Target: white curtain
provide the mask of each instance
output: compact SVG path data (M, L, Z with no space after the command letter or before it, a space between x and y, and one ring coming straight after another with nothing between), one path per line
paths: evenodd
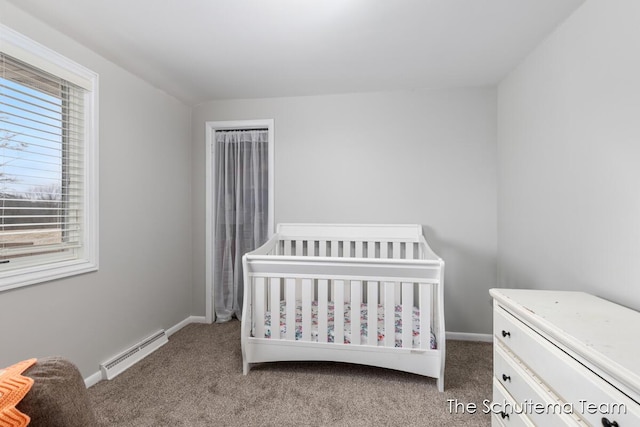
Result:
M268 132L264 130L235 130L231 131L215 131L215 169L216 173L215 214L214 295L216 322L224 322L234 317L241 318L243 287L242 256L266 242L268 234Z

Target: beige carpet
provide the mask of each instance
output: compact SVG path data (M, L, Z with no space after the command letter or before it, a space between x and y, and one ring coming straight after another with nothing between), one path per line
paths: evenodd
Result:
M100 424L106 426L378 426L490 426L490 416L483 413L482 401L491 398L492 346L487 343L448 341L444 393L438 393L434 379L386 369L329 362L297 362L263 364L253 368L247 376L243 376L240 343L240 322L235 321L224 324L205 325L193 323L170 337L170 342L113 380L100 382L88 390ZM479 410L474 414L450 411L449 399L462 404L475 403Z

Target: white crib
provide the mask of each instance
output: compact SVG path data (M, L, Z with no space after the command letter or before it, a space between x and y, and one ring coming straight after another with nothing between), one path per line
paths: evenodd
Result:
M333 361L368 365L399 370L436 378L438 390L444 391L445 337L443 293L444 262L429 248L419 225L375 225L279 224L276 233L267 243L243 257L244 287L242 322L242 337L243 373L247 374L254 363L281 361Z

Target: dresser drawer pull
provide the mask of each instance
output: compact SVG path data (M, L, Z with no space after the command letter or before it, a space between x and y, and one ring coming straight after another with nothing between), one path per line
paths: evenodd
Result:
M610 421L605 417L603 417L602 420L602 426L605 427L619 427L619 424L615 421L612 422Z
M507 418L507 419L509 418L509 414L503 411L501 411L500 414L502 418L503 419Z
M505 337L509 336L510 338L510 332L503 330L502 331L502 336Z
M503 381L507 382L506 381L512 382L511 381L511 377L506 375L507 374L503 374L502 377Z

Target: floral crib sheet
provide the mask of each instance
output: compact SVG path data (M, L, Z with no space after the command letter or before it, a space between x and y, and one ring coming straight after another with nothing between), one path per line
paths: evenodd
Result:
M412 324L413 348L418 348L420 344L420 312L417 307L413 307L412 314ZM360 332L361 338L360 343L366 343L368 335L368 306L365 302L360 307ZM402 305L395 305L395 347L402 347ZM344 303L344 344L351 344L351 303ZM383 345L385 336L384 325L384 308L381 304L377 307L377 327L378 345ZM335 306L333 302L328 302L328 342L335 343L334 332L334 320ZM313 300L311 309L312 323L311 339L318 342L318 302ZM302 302L297 300L296 307L295 340L302 340ZM280 337L286 336L286 308L285 301L280 302ZM272 334L271 319L271 311L266 311L265 316L265 338L271 338ZM437 349L436 337L431 329L430 334L430 349Z

